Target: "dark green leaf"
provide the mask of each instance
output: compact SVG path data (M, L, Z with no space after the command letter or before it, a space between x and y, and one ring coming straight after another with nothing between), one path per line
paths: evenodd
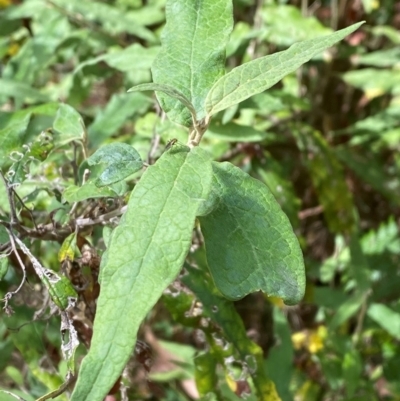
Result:
M252 292L261 290L272 296L282 297L287 304L297 303L303 298L305 287L305 276L302 252L288 219L266 186L229 163L213 163L214 178L213 186L217 188L215 192L219 197L212 212L199 219L205 240L208 264L216 286L229 299L239 299Z

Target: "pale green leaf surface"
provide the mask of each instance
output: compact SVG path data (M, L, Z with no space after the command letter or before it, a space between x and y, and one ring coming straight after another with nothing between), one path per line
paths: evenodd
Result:
M146 28L138 24L134 17L134 12L127 12L120 9L112 4L107 4L103 2L91 0L90 2L79 0L70 0L67 2L60 0L54 0L54 3L64 10L72 15L79 14L84 16L86 21L92 21L97 23L101 23L102 29L112 35L117 35L121 33L129 33L145 40L154 41L155 39L153 32Z
M101 290L97 305L97 310L91 347L81 366L80 374L71 401L101 401L121 373L130 356L136 341L136 333L143 319L160 297L165 288L175 279L181 268L191 243L192 231L199 203L207 197L211 186L212 170L210 157L201 148L196 148L189 152L184 147L173 147L160 158L155 165L148 168L132 193L127 210L118 227L113 231L106 255L102 261L100 276Z
M118 196L118 193L108 186L99 188L93 181L89 181L80 187L72 185L65 189L63 193L63 199L70 203L79 202L90 198L113 197Z
M292 72L308 61L314 56L338 42L354 31L364 23L360 22L349 27L338 31L330 35L320 37L296 43L287 50L263 57L244 64L235 68L216 82L211 89L205 101L205 107L208 115L212 115L244 100L269 88L282 79L283 77Z
M86 66L92 65L104 61L110 66L118 70L124 72L145 69L150 69L155 58L160 49L157 45L149 48L146 48L136 43L122 50L113 51L103 54L95 58L87 60L78 65L74 72L76 73Z
M372 68L364 68L358 70L348 71L342 75L344 81L350 85L351 85L366 92L367 96L371 98L386 93L400 93L400 72L398 69L388 70Z
M114 143L103 146L87 159L89 166L95 165L100 163L108 166L105 169L95 181L95 186L102 187L120 181L132 174L140 170L143 166L143 162L138 152L130 145L123 143L118 143Z
M169 85L151 83L144 84L138 85L129 89L128 92L143 91L156 91L164 93L173 98L178 100L183 105L188 108L192 115L196 115L196 112L190 100L186 98L184 94Z
M400 340L400 313L394 311L394 310L383 304L372 303L368 308L367 315L392 336L398 340Z
M28 103L46 102L49 101L49 97L38 90L25 83L7 79L0 79L0 85L1 91L0 96L5 96L13 98L21 102Z
M1 255L0 258L0 281L3 280L3 279L7 273L8 269L8 259L5 255Z
M315 16L306 17L302 15L302 11L297 7L293 5L283 4L270 4L265 4L260 14L266 26L263 38L270 43L280 46L289 46L296 42L309 39L315 38L315 37L332 33L332 29L325 27Z
M140 93L131 94L123 93L113 94L111 99L107 104L105 108L97 113L95 119L88 129L89 142L90 146L96 147L101 144L105 140L117 132L127 121L130 117L137 114L142 115L153 103L152 99Z
M298 303L303 298L305 287L305 277L303 257L299 244L288 219L267 187L238 168L229 163L213 163L214 178L213 187L217 187L220 198L218 204L210 214L200 218L201 227L205 241L208 264L217 288L227 297L234 300L239 299L250 293L261 290L272 296L279 296L288 304Z
M12 161L7 156L14 150L19 149L24 143L26 133L29 123L31 119L31 113L24 113L23 111L21 112L14 113L4 128L0 130L0 167L7 162L9 163Z
M220 139L231 142L258 142L263 140L272 135L267 132L258 130L251 126L247 126L238 124L231 122L224 124L217 122L211 122L211 123L207 130L207 136L213 138Z
M61 146L75 140L82 140L84 135L84 124L82 119L79 113L72 107L66 104L61 104L57 112L53 125L54 130L56 131L55 136L57 145Z
M193 104L197 114L197 119L205 118L204 101L208 92L217 79L225 73L225 48L233 24L231 0L205 0L201 1L183 0L168 0L166 6L166 18L167 22L161 37L162 47L152 66L153 82L160 84L167 84L182 92L187 99ZM190 114L180 102L162 93L158 93L157 97L163 110L167 112L171 120L183 125L190 126L192 122Z

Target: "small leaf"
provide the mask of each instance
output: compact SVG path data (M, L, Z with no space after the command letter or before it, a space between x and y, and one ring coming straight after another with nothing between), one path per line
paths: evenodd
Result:
M75 74L85 67L104 61L110 66L120 71L125 72L148 69L149 70L156 56L160 49L157 45L149 48L146 48L137 43L136 43L128 47L118 51L111 51L92 59L86 60L77 66L77 67L74 71Z
M392 336L398 340L400 340L400 313L396 312L387 306L382 304L373 303L368 307L367 315Z
M343 377L345 378L344 382L348 399L352 399L360 383L361 376L363 371L363 367L364 363L361 358L359 353L355 348L345 353L342 364L343 373Z
M7 255L0 255L0 280L1 282L7 273L8 269L8 259Z
M11 115L10 119L4 128L0 129L0 166L12 161L7 156L13 151L21 148L24 143L26 139L26 131L28 127L29 123L31 119L31 113L25 113L24 111L20 111Z
M218 382L218 378L216 373L217 365L217 361L211 353L205 352L207 353L201 354L196 356L195 361L195 374L196 386L201 396L205 396L206 394L214 392Z
M62 262L66 260L74 260L76 255L79 254L79 250L77 246L76 239L76 233L73 233L68 236L63 242L59 251L58 256L58 262Z
M232 0L204 0L200 1L176 0L168 0L166 4L166 24L161 37L162 47L152 66L153 81L158 84L164 84L169 85L180 91L194 106L198 120L205 118L204 101L208 92L217 79L223 75L225 70L225 48L233 25ZM192 126L192 116L180 102L162 93L156 93L161 106L171 120L185 126Z
M115 197L119 195L118 192L107 186L99 188L93 181L89 181L80 187L72 185L65 189L63 193L63 199L70 203L79 202L90 198L111 197Z
M19 82L14 80L0 79L1 95L6 96L13 98L22 103L30 103L45 102L49 101L48 96L42 93L38 90L33 88L29 85L23 82Z
M187 107L193 117L197 116L193 104L185 97L185 95L178 90L174 89L172 86L152 83L147 83L149 84L144 84L138 85L129 89L128 92L143 91L157 91L162 92L173 98L178 100L186 107Z
M113 143L102 147L99 149L91 156L87 159L87 163L91 166L101 163L107 164L106 168L94 182L96 186L103 187L120 181L132 174L138 171L143 167L143 163L139 154L132 146L122 143Z
M60 146L76 140L82 141L85 131L85 127L82 119L79 113L72 107L66 104L61 104L58 110L52 127L56 130L58 135L56 135L57 141L57 145Z
M288 304L298 303L303 298L305 287L305 279L304 264L301 250L288 219L266 186L230 163L213 163L214 178L213 185L218 188L219 202L212 212L205 216L199 218L205 241L208 264L217 288L229 299L237 300L252 292L262 290L270 296L279 296Z
M338 31L330 35L304 41L296 43L287 50L263 57L244 64L235 68L216 82L209 92L205 101L205 107L209 116L216 114L216 113L242 101L269 88L279 81L285 76L294 71L309 60L314 56L338 42L360 27L365 22L360 22L349 27Z
M123 93L117 93L119 94L114 94L103 110L98 112L92 124L88 128L89 143L93 148L97 148L101 144L108 138L110 137L122 127L130 117L137 115L143 115L146 111L153 103L152 99L140 93L131 94Z
M263 131L258 130L251 126L246 126L230 122L226 124L222 124L218 122L211 122L211 123L207 130L207 136L211 138L221 139L222 140L232 142L259 142L269 137L267 136L273 136L270 133Z
M189 249L196 214L200 203L207 198L211 186L212 172L210 156L199 147L188 152L186 148L176 147L164 153L157 163L147 169L133 191L129 201L128 208L119 225L113 232L105 255L102 260L100 276L101 290L97 305L97 309L90 351L83 361L78 379L71 401L101 401L118 378L130 356L136 341L136 334L140 324L166 288L178 275Z
M366 293L362 292L357 292L345 301L336 311L334 316L331 321L329 325L329 330L335 330L347 320L355 314L360 309L366 298Z

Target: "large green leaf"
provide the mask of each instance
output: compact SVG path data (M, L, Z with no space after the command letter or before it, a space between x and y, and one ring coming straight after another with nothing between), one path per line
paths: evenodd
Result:
M218 289L227 297L234 300L241 298L250 293L261 290L272 296L282 297L287 304L298 303L304 295L305 283L304 263L301 250L288 219L267 187L238 168L229 163L213 163L214 178L212 192L217 198L212 212L200 218L201 228L205 239L207 259L212 276Z
M94 333L89 353L84 359L76 386L71 401L101 401L118 378L129 358L136 341L136 333L143 319L160 297L165 288L175 279L180 270L190 246L193 226L199 204L207 197L211 186L212 172L210 157L200 147L188 152L187 148L176 146L167 151L154 165L148 168L132 193L126 213L123 217L120 224L113 232L107 253L102 261L100 277L101 289L94 326Z
M201 1L183 0L168 0L166 6L166 18L167 22L162 35L162 47L152 66L153 82L160 84L167 84L182 92L187 99L194 105L198 119L205 117L204 102L208 92L217 79L223 75L225 70L225 47L233 25L232 14L232 0L205 0ZM192 122L191 115L181 103L162 93L156 93L162 107L168 114L171 120L183 125L190 126Z
M325 36L296 43L287 50L263 57L244 64L235 68L230 72L218 80L213 86L207 96L205 106L208 115L212 115L244 100L269 88L279 81L288 74L294 71L313 57L319 53L335 44L357 29L364 22L360 22L349 27L338 31L330 35Z

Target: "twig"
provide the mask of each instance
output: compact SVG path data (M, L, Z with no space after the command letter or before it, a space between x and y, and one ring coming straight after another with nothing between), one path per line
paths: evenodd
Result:
M8 305L9 300L20 291L26 280L26 271L25 266L21 259L15 244L14 238L14 234L9 230L5 228L9 236L12 249L19 263L23 273L23 277L20 284L16 290L15 291L11 291L6 294L3 300L5 304L3 308L6 312L10 312Z
M10 208L11 220L10 224L12 226L16 224L18 224L18 219L16 213L15 203L13 198L11 195L12 188L13 187L9 186L8 182L1 171L0 170L0 175L2 179L5 186L6 191L9 204Z
M324 209L325 208L321 205L318 205L318 206L311 208L306 209L298 212L298 217L301 221L302 220L309 217L323 213Z
M371 289L370 289L365 293L361 308L357 318L357 324L354 333L352 337L352 342L355 346L357 344L360 338L363 326L363 324L367 309L368 305L368 299L371 294Z

